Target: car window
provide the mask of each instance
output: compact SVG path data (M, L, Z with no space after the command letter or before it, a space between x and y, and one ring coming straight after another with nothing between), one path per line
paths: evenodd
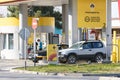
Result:
M78 48L83 44L81 43L75 43L77 44L73 44L70 48Z
M88 43L84 43L83 45L83 49L88 49L92 48L91 43L89 41Z
M103 46L104 45L100 42L93 42L93 47L96 48L102 48Z

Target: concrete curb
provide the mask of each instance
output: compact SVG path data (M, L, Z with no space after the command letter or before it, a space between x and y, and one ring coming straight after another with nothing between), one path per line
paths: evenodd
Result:
M32 71L20 70L10 69L10 72L16 72L29 74L35 74L44 75L48 75L48 73L45 73Z
M39 75L48 76L49 75L50 76L51 75L64 76L76 77L77 76L81 77L82 76L100 76L99 79L100 80L120 80L120 78L117 77L116 74L87 74L77 73L48 73L38 72L32 71L20 70L10 69L10 72L15 72L19 73L17 72L22 73L31 74L35 74ZM120 76L120 74L117 74L118 75Z
M116 77L120 77L120 73L116 73L104 74L94 74L90 73L92 74L83 74L83 76L105 76L112 77L110 76Z
M89 73L91 74L83 73L48 73L40 72L30 71L22 70L10 69L10 72L17 72L21 73L32 74L45 75L45 76L48 75L52 75L65 76L101 76L106 78L107 77L114 77L112 78L120 77L120 74L93 74ZM118 78L119 80L120 80L120 78ZM111 79L110 78L110 80L111 80Z
M10 69L10 72L17 72L21 73L32 74L45 75L52 75L65 76L83 76L83 74L79 73L50 73L38 72L32 71L22 70Z

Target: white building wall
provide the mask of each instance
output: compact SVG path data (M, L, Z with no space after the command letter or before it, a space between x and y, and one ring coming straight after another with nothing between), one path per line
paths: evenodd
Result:
M0 33L5 34L13 33L13 49L8 49L8 48L7 46L4 50L2 47L1 52L1 59L19 59L19 55L18 46L18 39L19 35L18 37L18 32L19 28L18 30L19 27L14 27L16 26L10 27L11 26L7 27L0 27ZM8 44L8 43L9 42L5 43ZM0 46L3 47L3 45Z
M115 27L119 28L118 27L120 28L120 22L119 15L118 6L118 2L112 2L111 6L111 10L112 20L112 28L117 28Z
M119 17L118 12L118 2L112 2L111 7L111 12L112 18L118 18Z
M1 32L0 35L0 59L1 57L1 51L3 48L3 36Z

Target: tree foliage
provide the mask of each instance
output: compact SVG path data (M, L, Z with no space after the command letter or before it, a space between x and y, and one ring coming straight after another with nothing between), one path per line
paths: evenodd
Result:
M55 26L60 29L62 28L62 14L58 11L54 11L53 16L53 18L54 16L56 20L55 21Z
M52 6L28 6L28 16L30 17L34 17L32 16L37 17L41 17L39 16L48 17L55 17L55 26L60 29L62 28L62 14L58 11L54 11L54 7ZM19 7L17 6L10 6L9 5L8 10L10 13L8 13L8 16L15 17L19 17Z
M40 17L41 15L41 11L39 9L35 14L34 16L36 17Z
M7 17L19 17L19 7L17 6L8 6L8 8L7 8L9 12L7 15L9 16Z

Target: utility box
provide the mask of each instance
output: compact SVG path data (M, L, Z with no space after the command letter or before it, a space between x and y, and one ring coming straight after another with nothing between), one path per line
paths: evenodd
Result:
M59 34L48 33L50 34L48 36L49 40L49 44L59 44Z

